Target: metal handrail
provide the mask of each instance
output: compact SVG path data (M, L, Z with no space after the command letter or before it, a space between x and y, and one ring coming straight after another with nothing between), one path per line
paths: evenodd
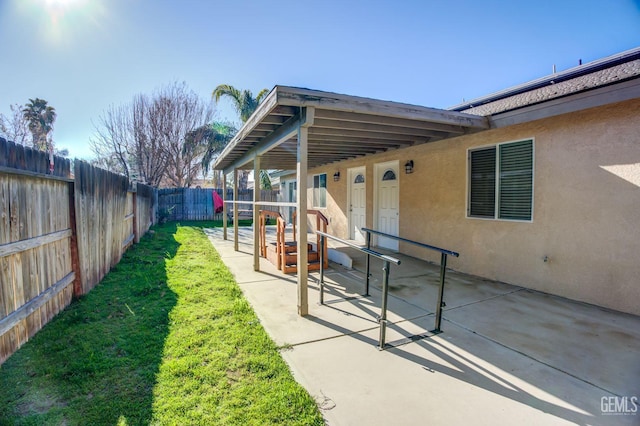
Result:
M401 260L375 251L370 249L366 249L358 245L351 242L329 234L321 231L316 231L316 234L326 237L344 244L363 252L367 253L384 261L388 261L397 265L401 265Z
M442 253L441 254L439 287L435 318L435 325L433 333L441 333L442 308L447 305L443 301L447 259L448 254L458 258L460 253L412 240L367 228L361 228L361 230L367 232L366 243L369 250L371 246L371 234L374 234L394 239ZM369 289L369 282L370 260L369 256L366 257L366 295L368 295Z
M319 249L320 255L320 304L324 304L324 258L325 238L329 238L356 249L367 255L367 266L371 255L383 261L383 283L381 309L381 313L378 319L380 326L379 344L378 347L380 350L384 350L385 343L387 320L387 313L390 265L391 264L400 265L402 261L391 256L371 250L370 247L364 248L343 239L331 235L321 231L316 231L316 234L320 236L320 245ZM366 294L368 297L368 290L369 272L367 269L366 286L367 291Z
M446 249L435 246L430 245L411 240L401 237L385 233L375 230L367 228L361 228L361 230L366 232L383 236L405 242L409 243L425 248L456 257L459 257L459 253Z

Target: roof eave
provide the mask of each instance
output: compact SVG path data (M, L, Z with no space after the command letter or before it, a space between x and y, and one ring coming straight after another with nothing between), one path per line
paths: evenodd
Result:
M461 112L478 106L493 102L524 93L543 87L565 81L592 73L640 58L640 46L618 54L577 66L561 72L556 73L512 87L450 107L448 110Z

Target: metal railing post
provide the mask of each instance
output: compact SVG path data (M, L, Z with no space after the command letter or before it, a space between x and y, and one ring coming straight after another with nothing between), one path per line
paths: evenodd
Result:
M366 275L365 292L364 296L369 296L370 273L370 256L367 252L366 259ZM367 231L366 242L368 251L369 250L371 249L371 233Z
M390 264L389 261L384 260L383 273L382 300L381 309L381 314L379 319L380 325L379 350L383 350L385 345L387 314L388 288L388 284Z
M332 239L351 247L370 256L383 260L383 280L381 310L381 315L377 318L380 325L379 349L383 350L385 346L386 331L389 284L390 264L401 265L401 260L369 249L331 235L321 231L316 231L316 234L321 236L319 244L322 249L326 244L326 238ZM320 272L320 303L324 304L324 271L321 265Z
M435 333L441 333L441 328L442 309L445 304L443 300L445 280L446 267L447 261L447 254L443 253L441 255L440 278L439 286L438 299L436 309L435 327L433 331Z
M319 249L320 263L320 279L319 277L320 304L323 305L324 303L324 258L325 236L320 234L320 245Z
M379 231L370 229L363 227L362 231L367 232L367 244L370 244L370 235L373 234L380 235L428 249L436 251L441 253L441 263L439 289L438 299L436 308L435 329L431 332L438 333L442 333L441 328L442 308L446 305L443 300L447 259L448 254L455 257L459 257L459 253L453 251L430 245L411 240ZM368 285L368 260L367 258L367 287Z

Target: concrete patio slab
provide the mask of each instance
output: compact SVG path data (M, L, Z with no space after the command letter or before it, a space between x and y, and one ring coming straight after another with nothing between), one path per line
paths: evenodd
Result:
M376 353L371 350L377 339L377 332L373 331L309 345L298 346L282 354L311 393L331 400L333 408L324 412L329 424L388 424L411 425L436 424L477 424L496 425L531 424L612 424L612 420L634 425L632 417L611 419L598 415L602 392L573 377L567 377L544 365L457 327L451 327L445 334L393 349Z
M637 394L640 389L640 322L638 317L606 310L546 294L528 290L524 290L460 309L447 310L445 315L448 320L519 352L530 354L537 360L574 376L587 378L590 383L614 394L625 395Z
M380 310L379 278L372 276L370 297L362 297L363 285L362 258L355 254L352 271L333 264L326 274L326 305L318 305L317 273L310 274L309 293L309 317L297 316L297 287L295 277L282 275L266 260L261 260L261 272L253 272L252 246L242 243L240 252L234 252L232 240L223 241L221 230L207 230L213 244L231 270L245 295L274 341L283 347L282 354L297 378L317 400L329 425L369 424L373 425L474 424L500 425L527 424L549 424L638 425L640 421L640 318L516 287L448 271L442 333L381 351L377 349L379 330L377 320ZM402 265L392 270L387 342L407 342L406 338L433 329L439 268L417 259L395 254L402 258ZM250 229L241 229L244 240L251 244Z

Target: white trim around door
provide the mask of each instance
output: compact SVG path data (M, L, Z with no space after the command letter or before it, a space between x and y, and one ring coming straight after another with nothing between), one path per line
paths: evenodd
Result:
M366 166L352 168L348 169L347 177L348 179L347 202L347 206L348 238L360 242L365 242L365 237L361 229L366 226Z
M386 233L397 236L399 232L399 162L397 160L388 162L375 164L374 169L374 229ZM397 251L399 246L398 240L382 237L376 238L376 246Z

